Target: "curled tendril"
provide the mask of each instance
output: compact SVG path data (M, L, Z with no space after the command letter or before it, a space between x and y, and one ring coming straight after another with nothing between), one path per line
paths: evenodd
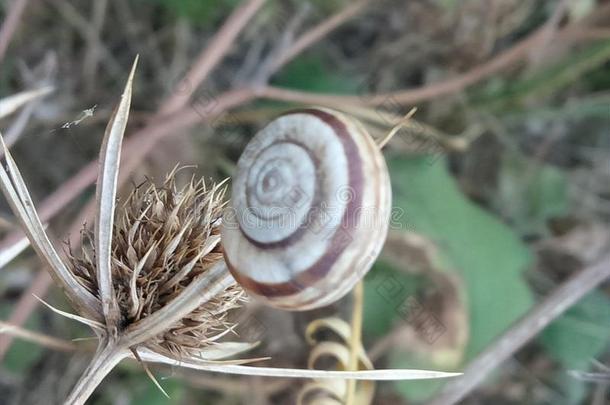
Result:
M329 365L335 370L347 370L350 360L350 345L352 330L349 324L341 319L333 317L314 320L308 325L305 334L306 339L312 347L308 360L308 368L313 369L322 364ZM343 380L315 379L303 386L298 395L297 400L297 405L342 405L348 389L348 380ZM355 405L364 405L372 403L376 383L372 381L359 381L356 386ZM361 343L357 348L358 370L373 370L374 368ZM324 332L324 339L317 339Z

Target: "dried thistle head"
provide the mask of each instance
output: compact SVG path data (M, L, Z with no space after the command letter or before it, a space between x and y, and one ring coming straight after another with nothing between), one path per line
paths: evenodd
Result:
M104 377L124 358L131 357L144 362L153 362L204 370L238 374L280 377L375 379L419 379L448 377L456 374L416 370L333 371L288 369L240 366L257 359L218 361L250 349L256 344L239 342L215 342L233 329L227 319L227 311L237 306L244 293L230 274L222 257L219 232L220 218L225 190L222 184L207 187L203 181L192 181L183 188L176 188L175 171L170 174L162 186L158 187L148 181L136 188L116 215L115 208L121 147L129 112L136 58L121 99L107 126L101 151L96 194L95 226L93 231L84 231L82 254L70 255L67 265L60 257L45 231L17 166L0 134L0 153L6 158L7 170L0 164L0 187L20 222L32 246L46 263L51 274L79 314L75 315L56 310L61 314L91 326L99 341L95 355L65 403L74 405L84 403Z
M116 199L121 148L129 112L133 79L136 63L134 63L122 97L107 126L101 150L96 195L95 227L92 231L84 230L82 254L70 255L67 263L62 260L47 236L19 170L0 135L0 151L6 157L7 171L0 165L0 187L23 226L33 246L50 267L51 273L79 313L75 315L59 312L92 327L99 341L97 353L66 402L73 404L83 403L106 374L125 357L174 363L188 362L206 365L249 349L253 344L215 341L233 329L227 320L227 311L237 306L243 292L230 275L222 259L219 230L221 212L225 190L222 184L209 187L202 181L193 180L183 188L176 188L175 169L159 188L148 180L134 190L117 214Z
M192 180L180 189L176 185L176 169L166 177L161 187L148 180L135 187L124 203L119 205L114 223L111 255L112 279L119 310L119 328L124 329L158 311L176 297L196 279L222 260L219 229L226 190L223 184L207 186L204 180ZM145 343L151 350L168 352L176 356L195 355L234 327L227 319L228 311L237 307L244 294L239 285L234 284L204 303L163 332ZM101 300L96 270L96 255L93 232L85 228L82 233L82 251L76 255L69 249L69 266L74 274L90 293Z

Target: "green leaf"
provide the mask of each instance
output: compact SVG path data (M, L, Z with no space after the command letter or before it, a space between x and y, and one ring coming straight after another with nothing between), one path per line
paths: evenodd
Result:
M565 404L574 404L581 403L586 393L586 383L567 375L568 370L589 371L592 360L603 353L610 343L610 318L607 313L610 306L610 299L602 293L594 291L584 298L544 330L539 339L549 354L561 364L562 369L558 371L554 379L557 390L562 392L565 399Z
M590 361L598 355L606 346L610 339L610 318L609 313L610 299L599 292L592 292L548 327L541 335L540 339L550 355L559 361L567 369L575 369L588 368Z
M315 12L320 13L326 13L326 15L331 13L335 13L347 6L353 0L309 0L315 8Z
M322 58L314 55L310 56L302 56L296 59L291 63L287 65L273 82L276 85L288 88L317 92L345 93L350 94L356 93L360 84L359 82L349 75L341 74L336 68L331 68L327 66Z
M396 308L403 302L406 297L411 296L415 294L420 283L420 279L414 276L396 270L386 263L380 260L375 264L374 268L370 271L365 279L364 290L364 300L365 304L363 309L364 321L364 330L367 336L371 338L377 339L387 334L394 323L400 320L399 314Z
M239 0L220 0L212 1L190 0L152 0L159 3L174 14L180 17L186 18L199 25L204 26L214 23L220 17L229 13L231 9L239 4Z
M170 398L169 400L155 385L139 366L131 370L122 370L127 373L120 381L121 389L130 394L130 404L139 405L156 405L177 404L183 403L183 399L187 391L183 383L177 378L163 379L159 372L152 370L158 381ZM98 405L112 404L116 402L116 394L114 389L105 390L99 391L99 396L95 404Z
M546 232L546 222L553 217L562 215L567 212L568 204L567 181L563 172L553 166L542 164L534 164L514 155L506 154L503 158L500 174L497 201L498 209L513 225L521 234L542 233Z
M181 399L184 395L185 391L184 387L181 382L174 379L168 380L159 380L160 383L171 399L169 400L165 397L153 383L149 381L149 383L145 391L140 393L134 397L132 403L136 404L159 405L164 405L169 402L174 403L181 403Z
M439 248L446 271L454 271L463 281L468 310L470 334L464 356L465 361L469 360L489 344L515 320L526 312L532 305L531 293L521 274L531 263L531 253L513 231L484 210L469 201L461 192L447 170L445 160L429 156L408 159L398 158L388 160L392 181L395 209L403 210L405 214L395 216L395 220L405 228L412 229L433 241ZM397 382L396 387L404 396L421 398L431 392L429 387L423 393L420 385ZM390 356L392 367L412 367L411 362L402 363L410 357L395 353Z

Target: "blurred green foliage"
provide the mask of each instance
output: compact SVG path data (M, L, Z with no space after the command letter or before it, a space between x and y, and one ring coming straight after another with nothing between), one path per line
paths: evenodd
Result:
M415 231L432 241L439 249L441 270L458 274L463 283L460 299L466 300L467 316L469 323L470 336L462 354L464 362L471 359L532 305L531 294L522 274L531 263L531 253L513 231L465 197L446 168L446 160L437 156L425 156L416 158L397 157L389 160L395 206L403 210L405 214L396 218L404 229ZM395 308L389 308L375 296L379 292L368 288L366 298L365 331L373 330L378 333L389 332L389 326L395 323L399 318ZM436 368L443 365L418 355L400 350L389 355L392 367L403 368L415 367ZM421 400L429 396L441 384L437 382L397 382L395 387L409 399ZM393 276L404 280L405 285L415 288L402 274L395 270ZM380 330L381 325L388 327L385 331ZM391 270L381 269L386 273Z
M520 156L506 152L502 158L496 198L498 202L498 209L502 214L521 235L541 235L545 236L548 234L547 225L549 219L566 214L568 209L568 187L567 180L563 172L551 165L529 161Z
M205 27L215 22L227 14L231 9L239 4L240 0L216 0L212 1L192 0L146 0L157 2L178 17L185 18L197 25Z
M11 372L18 374L23 373L30 369L40 357L44 350L41 346L34 343L25 341L20 339L15 339L7 352L1 366ZM30 330L41 330L41 314L38 312L33 313L25 324L24 327ZM0 307L1 319L7 319L10 312L8 306Z
M588 383L567 375L567 370L588 371L591 367L592 361L605 350L610 342L610 299L605 295L595 290L587 296L576 305L571 308L561 317L554 322L540 335L539 339L549 354L561 364L562 368L556 373L555 378L556 389L562 393L565 399L565 404L580 404L586 392L585 388Z
M359 86L359 82L352 76L346 75L328 66L324 59L317 55L302 56L286 66L274 81L274 84L284 87L323 93L327 92L351 94L355 94Z
M508 108L520 106L525 101L533 97L539 99L558 91L573 83L585 74L595 70L610 60L610 40L598 42L588 46L576 54L571 54L549 66L513 80L496 79L491 81L479 91L472 92L472 101L475 105L503 112ZM599 75L597 80L602 81L608 80L610 75Z

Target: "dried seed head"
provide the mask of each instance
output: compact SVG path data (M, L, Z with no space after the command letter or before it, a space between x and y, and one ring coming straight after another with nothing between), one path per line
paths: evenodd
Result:
M120 311L120 327L124 328L146 317L160 309L183 291L195 278L208 270L222 258L219 229L221 219L225 189L223 185L206 186L204 180L192 181L181 189L176 188L175 170L167 176L162 186L157 187L149 179L137 187L117 211L113 234L112 269L114 286ZM237 307L244 294L239 286L235 285L201 306L152 341L146 343L152 350L170 352L176 355L193 355L233 327L226 317L229 310ZM99 298L95 264L96 260L92 232L85 229L83 233L83 248L80 255L69 254L72 271L89 291Z

